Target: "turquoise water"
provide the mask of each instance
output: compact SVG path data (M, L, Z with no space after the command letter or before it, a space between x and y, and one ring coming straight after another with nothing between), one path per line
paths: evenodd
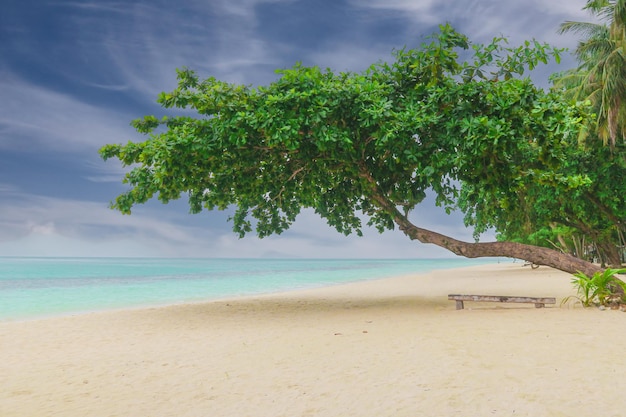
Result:
M28 258L0 257L0 320L25 319L113 309L179 303L317 287L443 269L475 265L492 261L487 260L449 259L384 260L258 259L166 259L144 258Z

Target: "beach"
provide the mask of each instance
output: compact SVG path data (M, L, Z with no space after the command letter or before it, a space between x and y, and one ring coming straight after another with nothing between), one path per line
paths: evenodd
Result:
M560 300L575 293L568 274L545 267L532 269L519 263L505 262L306 290L172 306L102 312L36 320L0 322L0 415L4 417L31 416L152 416L198 417L203 416L481 416L624 416L626 412L624 348L626 344L626 313L611 310L585 309L573 302L560 306ZM467 302L464 310L455 310L455 303L446 297L452 293L555 297L558 304L538 309L531 304L479 303Z

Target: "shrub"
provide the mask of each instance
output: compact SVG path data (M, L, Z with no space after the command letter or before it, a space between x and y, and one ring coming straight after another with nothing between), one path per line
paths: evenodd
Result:
M608 268L602 272L597 272L591 277L581 272L575 273L571 282L577 290L577 296L570 296L563 300L563 304L571 298L575 298L579 300L585 308L594 305L606 306L611 304L626 303L626 282L615 277L615 274L625 273L626 269L614 269Z

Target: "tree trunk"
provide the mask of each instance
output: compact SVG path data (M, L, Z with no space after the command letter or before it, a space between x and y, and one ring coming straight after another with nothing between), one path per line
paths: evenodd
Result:
M618 248L614 243L599 239L596 242L596 243L601 259L612 268L621 268L621 259Z
M592 263L562 252L543 247L511 242L470 243L457 240L452 238L414 225L403 216L397 216L395 220L399 227L410 239L419 241L423 243L431 243L446 249L457 255L469 258L490 257L505 257L521 259L535 264L548 266L569 273L581 272L591 277L597 272L603 272L602 268Z

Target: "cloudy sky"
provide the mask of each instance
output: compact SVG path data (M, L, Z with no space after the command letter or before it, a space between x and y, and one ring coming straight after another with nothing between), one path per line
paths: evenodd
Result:
M204 77L213 76L231 82L259 85L275 80L274 69L290 67L297 61L341 71L361 71L373 62L389 59L392 49L417 45L441 23L449 22L475 42L487 42L495 36L506 35L513 45L530 38L572 48L577 39L555 33L561 21L588 19L583 10L584 0L180 0L3 0L0 16L0 256L335 257L447 257L446 251L410 241L398 231L382 234L367 229L363 238L341 236L310 212L303 213L291 230L281 236L259 240L252 236L240 240L231 231L227 213L215 212L190 215L184 201L163 205L155 201L137 208L130 217L108 209L109 202L126 189L121 180L124 170L114 161L103 162L96 153L102 145L144 139L130 127L129 121L147 114L163 114L155 102L158 93L175 88L175 68L190 67ZM470 241L472 232L463 228L460 214L447 216L431 204L417 210L412 218L418 225ZM567 58L560 68L550 67L537 77L545 82L546 74L575 65Z

